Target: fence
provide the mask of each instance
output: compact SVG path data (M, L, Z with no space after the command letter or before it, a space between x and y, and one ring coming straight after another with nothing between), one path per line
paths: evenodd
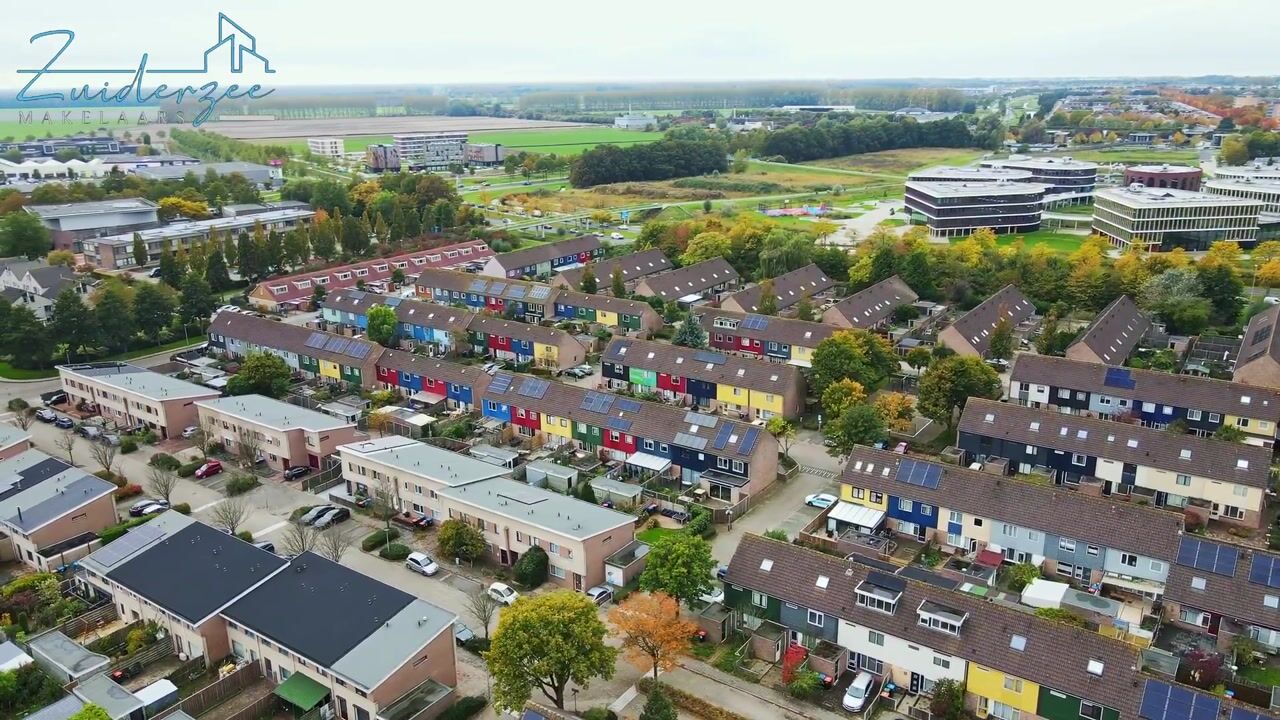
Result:
M304 476L303 489L309 492L316 493L324 491L343 483L341 462L336 462L327 468L313 475Z
M262 671L258 663L254 662L246 665L196 692L170 708L156 716L155 720L160 720L180 709L193 717L197 717L263 679ZM260 699L237 714L237 718L242 713L260 704ZM265 697L274 701L275 697L269 693ZM259 708L259 714L265 709L265 705ZM245 715L245 717L256 717L259 715Z
M270 691L255 700L248 705L232 714L225 716L222 720L254 720L275 715L280 707L280 699Z
M204 672L206 667L205 659L201 656L198 656L184 663L164 677L176 685L181 686Z
M89 631L102 627L118 619L118 609L114 604L107 602L103 603L65 622L53 629L60 632L70 638L77 638Z
M108 670L108 674L116 670L135 665L145 667L174 654L173 641L167 637L154 643L149 647L123 657L111 665Z

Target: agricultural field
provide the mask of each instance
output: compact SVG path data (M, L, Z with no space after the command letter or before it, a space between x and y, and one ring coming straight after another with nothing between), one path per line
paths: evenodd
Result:
M42 138L49 136L55 137L96 132L103 134L98 128L105 128L117 136L127 131L137 134L137 120L140 113L145 113L148 119L154 119L159 109L154 107L139 108L124 108L123 112L128 122L121 123L117 122L121 113L120 109L82 108L30 109L33 123L19 122L18 109L0 109L0 138L13 137L20 141L31 135ZM45 125L39 122L47 111L54 122ZM81 123L82 112L89 112L92 123ZM67 123L62 122L63 112L70 112L72 121ZM29 110L22 108L23 118Z
M576 155L601 144L612 144L622 146L651 142L662 138L663 132L627 131L610 127L586 126L572 128L537 130L510 130L475 132L470 134L470 142L501 144L517 151L521 150L541 154Z
M906 177L911 171L935 165L967 165L977 160L987 153L977 149L939 148L910 148L904 149L883 151L812 161L805 164L810 166L876 174Z

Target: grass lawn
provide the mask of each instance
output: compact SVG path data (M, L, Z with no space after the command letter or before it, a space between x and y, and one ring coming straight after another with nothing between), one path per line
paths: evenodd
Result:
M518 151L522 150L542 154L577 155L600 144L611 144L623 146L652 142L661 138L662 132L628 131L607 127L556 128L541 130L510 130L475 132L468 137L472 143L497 143Z
M1199 166L1198 152L1194 150L1162 150L1139 148L1123 148L1112 150L1086 150L1062 153L1078 160L1109 164L1115 163L1128 164L1174 164L1189 165L1195 167Z
M900 176L904 177L912 171L925 167L936 165L968 165L983 156L985 151L974 149L950 148L909 148L868 153L813 161L805 164L814 166Z
M1280 685L1280 667L1270 666L1255 666L1241 671L1240 674L1250 681L1266 686L1271 686Z
M153 354L171 351L194 346L206 340L205 335L197 335L187 339L181 339L164 345L148 347L101 359L104 361L120 360L125 361ZM0 361L0 378L12 380L29 380L56 377L58 373L56 369L30 370L14 368L9 362Z
M888 218L877 223L879 225L891 227L902 227L908 225L905 220L898 218Z
M1055 253L1069 254L1075 252L1083 243L1088 235L1079 235L1048 230L1040 230L1024 234L1009 234L998 236L997 245L1002 246L1012 245L1021 239L1028 249L1043 245ZM955 238L953 243L963 238Z
M635 534L637 539L650 545L663 536L680 532L680 530L671 528L658 527L644 530Z
M1085 204L1067 205L1051 208L1047 212L1084 215L1092 215L1094 211L1094 204Z

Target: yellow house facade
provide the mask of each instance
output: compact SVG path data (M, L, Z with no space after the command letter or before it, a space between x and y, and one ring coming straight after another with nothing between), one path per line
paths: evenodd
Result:
M975 711L979 717L996 717L1005 720L1024 715L1035 716L1038 708L1040 686L1035 683L1001 671L970 663L968 667L967 689L976 701Z
M619 323L617 312L596 309L596 322L611 328L617 327Z
M543 414L541 417L541 431L563 439L566 441L572 440L572 425L571 421L564 417Z
M885 494L848 484L841 484L841 500L884 512L888 511L888 498Z
M1223 416L1223 425L1236 427L1246 434L1245 442L1252 444L1269 447L1274 444L1276 437L1276 424L1271 421L1255 418L1231 415Z
M330 378L334 380L341 380L341 374L338 364L324 360L320 360L319 365L320 375L323 377Z
M748 405L755 410L757 414L767 418L773 415L781 415L785 414L785 409L783 403L783 397L781 394L758 391L750 391Z
M536 364L541 367L558 367L559 350L557 346L535 342L534 345L534 355Z

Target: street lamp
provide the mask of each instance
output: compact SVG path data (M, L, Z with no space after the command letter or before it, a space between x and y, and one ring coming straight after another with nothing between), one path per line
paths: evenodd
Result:
M578 712L578 699L579 689L575 687L571 689L574 702L574 713L577 714Z
M732 509L727 510L728 525L727 529L731 531L732 529L733 512Z

